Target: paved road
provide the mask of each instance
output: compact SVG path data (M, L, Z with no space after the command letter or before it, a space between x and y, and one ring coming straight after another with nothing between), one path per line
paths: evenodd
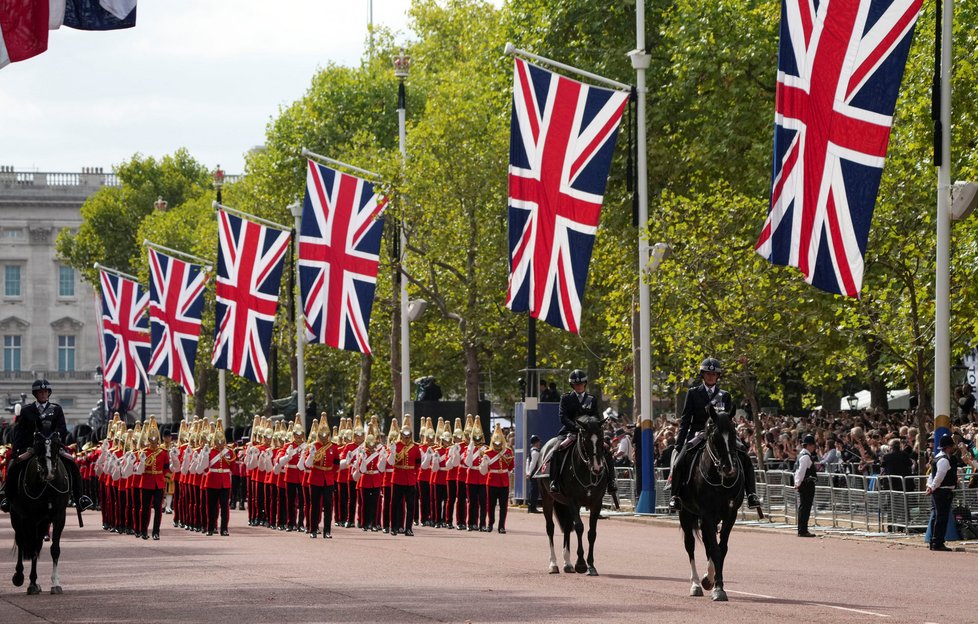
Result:
M331 541L245 526L244 512L232 512L232 537L208 537L165 526L159 543L106 533L96 526L97 514L86 514L91 525L79 530L71 518L62 545L61 579L65 594L49 595L51 564L46 548L38 568L43 594L32 597L10 583L16 553L0 547L0 624L33 624L43 622L203 622L243 624L250 622L612 622L792 622L978 622L978 611L972 598L978 555L969 552L937 553L893 542L848 540L837 537L802 540L785 531L738 530L733 534L727 568L728 604L688 596L689 571L677 526L669 522L614 518L600 521L596 562L600 577L547 573L547 549L542 517L512 510L506 535L419 528L413 538L337 528ZM13 544L9 522L0 516L0 543Z

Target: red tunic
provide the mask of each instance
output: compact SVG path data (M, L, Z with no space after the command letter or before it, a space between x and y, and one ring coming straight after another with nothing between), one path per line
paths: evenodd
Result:
M488 465L488 471L485 477L487 486L492 487L509 487L509 473L513 470L514 462L513 452L507 448L501 454L492 448L486 452L484 460ZM498 455L499 459L495 459Z
M466 468L466 459L469 454L467 447L464 453L462 461L460 465L465 474L460 475L460 481L464 481L467 484L484 484L485 480L479 469L480 464L482 457L479 453L480 449L485 447L474 447L472 457L471 468Z
M215 448L209 451L208 466L204 475L205 480L204 485L207 489L229 489L231 486L231 466L234 461L234 456L232 452L226 448L219 449Z
M339 461L339 450L336 444L329 443L328 446L320 442L316 442L312 447L313 459L312 467L307 472L308 484L315 486L331 486L335 484Z
M165 489L165 475L170 472L169 465L169 453L160 446L156 451L147 449L143 460L144 466L144 470L142 474L136 476L140 479L138 487L149 490Z
M387 449L383 449L372 451L367 453L367 458L366 465L363 470L357 483L357 489L377 488L382 487L384 477L383 473L379 468L379 464L381 453L386 453Z
M284 453L288 453L292 449L295 454L289 459L285 467L285 483L302 484L303 469L299 464L299 460L301 453L299 444L289 443L285 448Z
M349 466L344 469L340 469L337 474L337 481L342 484L351 482L352 477L351 476L351 470ZM356 447L352 442L341 447L338 451L338 457L341 461L346 460L349 455Z
M433 474L433 483L436 485L446 485L450 471L455 469L450 469L447 467L448 459L449 447L439 447L436 449L439 459L439 467L437 473Z
M397 441L394 455L388 454L388 463L393 466L393 476L392 483L397 485L410 486L416 486L418 481L418 472L421 462L421 450L419 445L413 443L407 446L402 442Z

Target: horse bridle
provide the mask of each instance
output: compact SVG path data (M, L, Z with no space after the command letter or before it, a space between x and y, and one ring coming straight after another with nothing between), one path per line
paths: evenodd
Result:
M25 497L31 500L39 500L49 486L56 494L67 494L70 490L70 476L66 474L67 482L64 491L54 485L55 472L56 470L54 462L59 460L58 456L52 451L52 442L50 438L45 439L45 453L40 457L36 454L31 458L37 461L39 467L42 457L47 463L47 473L43 481L43 486L35 496L31 496L27 487L27 477L31 464L29 458L20 476L21 482L21 490Z
M714 451L711 445L713 435L711 434L706 436L706 443L705 445L708 456L716 469L720 480L716 483L711 482L708 475L703 472L702 466L697 466L701 476L705 483L713 487L722 487L726 489L732 489L740 479L742 472L742 467L739 459L729 448L729 440L727 442L728 453L731 459L731 467L737 467L736 473L733 476L730 485L726 485L726 481L721 470L722 461Z
M606 470L604 454L600 453L595 449L596 453L595 457L599 457L600 469L596 472L589 469L589 479L587 484L580 477L572 461L570 468L575 480L583 487L589 490L597 485L605 474ZM574 446L576 453L583 463L590 465L590 461L584 455L582 445L583 431L579 431Z

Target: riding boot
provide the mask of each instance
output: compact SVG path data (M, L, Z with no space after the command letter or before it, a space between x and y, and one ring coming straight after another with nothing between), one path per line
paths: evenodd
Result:
M745 489L748 507L753 508L757 508L761 507L761 502L756 493L756 479L753 465L747 453L742 450L738 450L745 478Z
M550 493L559 493L559 468L562 462L562 450L558 448L552 453L550 461Z
M610 495L618 492L618 488L616 480L615 467L610 453L606 449L605 456L605 465L607 473L607 478L608 482L607 491Z

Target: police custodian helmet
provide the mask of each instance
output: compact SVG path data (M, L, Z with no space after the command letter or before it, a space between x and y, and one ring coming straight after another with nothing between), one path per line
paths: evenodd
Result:
M51 387L50 382L46 379L38 379L33 382L32 387L32 393L36 398L38 390L46 390L51 391Z
M575 369L570 373L569 380L569 384L587 383L588 381L586 372L580 369Z
M719 360L713 357L708 357L702 361L700 368L700 373L711 372L721 374L723 369Z
M802 443L804 445L814 445L816 444L816 440L814 435L809 434L805 436L804 437Z

